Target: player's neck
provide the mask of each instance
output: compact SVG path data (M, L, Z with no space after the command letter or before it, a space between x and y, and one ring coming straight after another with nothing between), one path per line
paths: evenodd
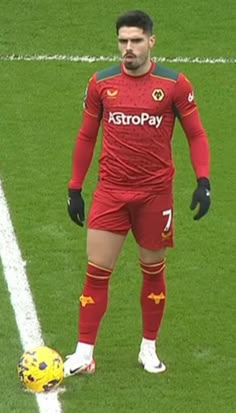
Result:
M146 62L145 65L144 65L140 67L135 70L128 70L124 65L123 63L122 67L123 65L123 70L127 75L135 77L143 76L149 73L153 65L153 61L150 60Z

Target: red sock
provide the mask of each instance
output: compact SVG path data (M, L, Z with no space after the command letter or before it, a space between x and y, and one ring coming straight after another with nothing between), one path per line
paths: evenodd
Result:
M143 276L143 281L141 293L142 323L143 321L143 337L150 340L156 340L163 316L166 298L166 291L164 271L165 271L165 259L160 262L155 264L145 264L140 261L141 268Z
M86 279L82 294L80 298L80 302L79 309L80 313L79 324L79 332L78 341L90 344L95 344L96 339L100 323L106 311L108 303L108 289L109 281L112 271L112 270L99 267L92 263L88 263Z

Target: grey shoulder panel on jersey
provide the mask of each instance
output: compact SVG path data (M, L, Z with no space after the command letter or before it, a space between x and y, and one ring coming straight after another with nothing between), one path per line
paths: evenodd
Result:
M170 68L165 67L158 64L157 64L153 72L154 75L165 78L170 79L176 81L180 73Z
M121 66L119 65L115 65L97 72L96 76L96 80L99 81L104 80L108 78L116 76L121 74Z

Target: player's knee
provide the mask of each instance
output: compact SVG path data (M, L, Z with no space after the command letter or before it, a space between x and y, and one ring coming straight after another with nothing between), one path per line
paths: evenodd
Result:
M164 260L166 255L166 248L164 248L157 250L150 250L140 247L139 256L141 262L145 264L154 264L160 262Z

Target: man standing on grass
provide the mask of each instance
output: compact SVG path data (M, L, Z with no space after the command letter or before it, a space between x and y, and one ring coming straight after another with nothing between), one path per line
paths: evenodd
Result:
M142 337L138 361L149 373L160 373L166 370L165 364L159 360L156 350L156 344L166 301L165 271L166 261L166 249L173 246L173 183L174 169L171 151L171 142L176 116L179 120L188 140L191 160L197 183L192 198L191 209L199 208L193 219L198 220L206 214L210 205L209 160L210 156L207 137L202 125L194 97L192 85L184 75L168 68L163 67L151 60L151 50L155 43L152 19L143 11L131 11L117 18L116 28L122 60L120 64L95 73L89 82L84 102L84 111L82 124L76 142L73 157L72 177L69 183L68 211L71 218L76 224L83 226L85 217L82 188L92 158L100 124L103 126L102 148L100 156L99 181L94 193L88 218L87 243L88 266L84 287L80 297L78 342L75 353L67 357L65 364L65 377L78 373L91 373L95 371L95 363L93 353L100 324L108 306L108 292L111 275L129 230L131 230L139 248L139 261L143 279L141 293L142 325Z

